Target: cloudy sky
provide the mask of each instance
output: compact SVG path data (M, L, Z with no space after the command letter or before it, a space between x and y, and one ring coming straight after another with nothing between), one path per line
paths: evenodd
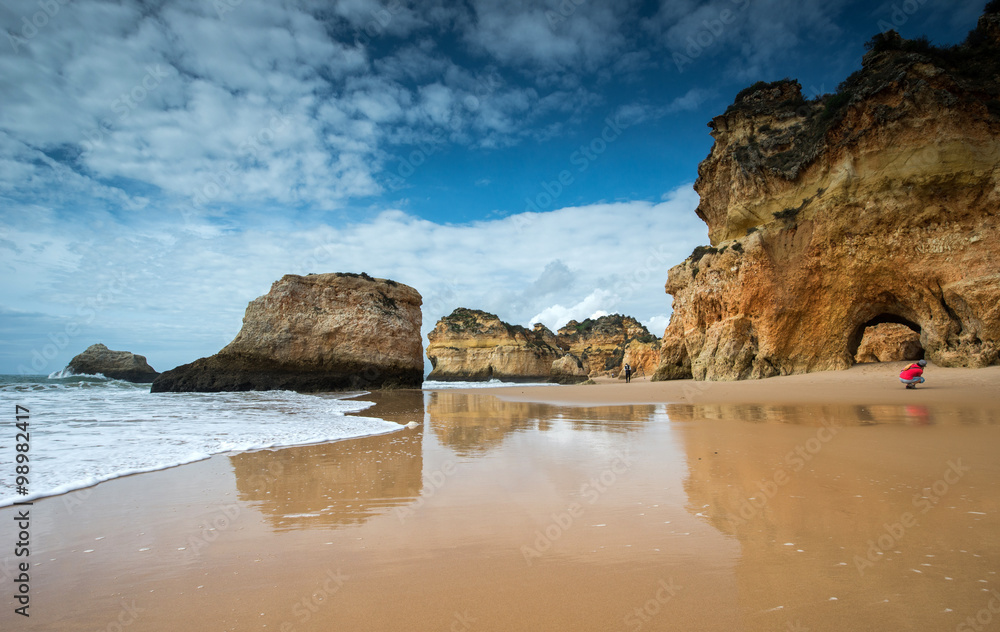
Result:
M424 332L457 306L485 309L512 323L558 325L607 312L633 315L660 336L670 315L670 299L662 290L669 269L707 239L692 184L712 142L705 124L753 81L797 77L808 97L831 91L859 65L865 40L891 26L910 38L926 33L936 44L956 44L974 26L986 0L809 1L759 0L0 0L0 270L0 373L50 373L94 341L143 354L161 371L215 352L236 335L246 305L285 273L361 271L412 285L424 295Z

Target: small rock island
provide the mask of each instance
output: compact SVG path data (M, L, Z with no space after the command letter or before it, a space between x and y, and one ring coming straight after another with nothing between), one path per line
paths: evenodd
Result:
M97 343L89 347L70 361L66 368L73 374L102 375L107 378L122 380L138 383L151 383L159 374L147 363L147 359L143 356L126 351L117 351L111 350L103 344Z

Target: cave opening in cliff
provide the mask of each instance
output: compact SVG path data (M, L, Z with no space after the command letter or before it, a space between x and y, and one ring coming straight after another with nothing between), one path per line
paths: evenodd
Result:
M924 357L924 351L920 342L921 326L914 322L897 314L887 312L879 315L859 325L849 340L849 352L855 363L882 362L904 360L916 360Z

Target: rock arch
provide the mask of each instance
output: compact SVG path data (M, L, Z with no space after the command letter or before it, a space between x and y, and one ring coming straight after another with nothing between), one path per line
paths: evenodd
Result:
M872 305L869 309L862 311L869 313L876 311L875 315L863 320L856 325L847 340L847 353L853 364L858 354L858 350L868 328L883 324L892 323L905 326L920 335L920 344L921 350L926 349L926 338L923 327L916 321L920 320L913 316L912 312L908 309L896 307L896 309L879 308ZM906 312L906 317L899 312Z

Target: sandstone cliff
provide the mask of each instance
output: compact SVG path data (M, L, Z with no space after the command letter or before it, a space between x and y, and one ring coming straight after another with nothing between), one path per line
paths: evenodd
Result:
M241 330L234 340L217 354L163 373L153 384L152 391L230 391L283 389L307 392L395 387L419 387L422 381L421 296L411 287L389 280L372 278L364 274L333 273L303 276L286 275L272 285L269 293L254 300L248 305Z
M635 376L648 377L654 375L658 366L661 347L661 341L650 335L649 338L638 338L629 341L626 345L622 362L629 364L632 368Z
M578 358L568 355L551 331L537 324L533 331L503 322L495 315L478 310L459 308L440 320L428 335L427 355L433 367L428 380L489 380L573 383L583 381L588 378Z
M427 354L434 368L428 379L455 380L487 380L493 378L509 381L545 381L568 383L583 381L590 377L619 375L625 357L635 368L642 368L648 376L653 374L658 356L659 342L643 325L631 317L616 315L570 322L554 334L542 324L535 324L532 331L502 322L497 316L482 311L460 308L441 320L429 335Z
M125 351L114 351L99 343L90 346L83 352L73 358L66 368L72 373L77 374L102 375L110 379L116 379L139 383L150 383L159 375L148 363L144 356Z
M673 296L673 315L663 340L657 378L743 379L850 367L867 326L893 321L917 331L924 354L939 365L976 367L997 363L1000 349L1000 221L1000 39L997 14L984 15L963 46L937 50L922 40L905 41L893 32L873 38L861 68L833 94L807 102L794 80L755 85L738 95L734 104L710 123L715 142L694 186L702 198L697 213L706 221L712 245L698 248L686 261L670 270L665 290Z
M558 330L558 337L568 348L570 352L580 358L589 376L594 377L602 376L617 377L620 373L624 364L627 347L632 346L630 365L637 369L642 368L646 375L651 375L655 369L648 348L641 345L658 346L656 338L640 323L632 317L615 314L592 319L586 319L582 323L574 320Z
M911 361L920 359L923 355L919 334L904 325L893 323L882 323L866 329L862 340L855 357L857 363L877 362Z

